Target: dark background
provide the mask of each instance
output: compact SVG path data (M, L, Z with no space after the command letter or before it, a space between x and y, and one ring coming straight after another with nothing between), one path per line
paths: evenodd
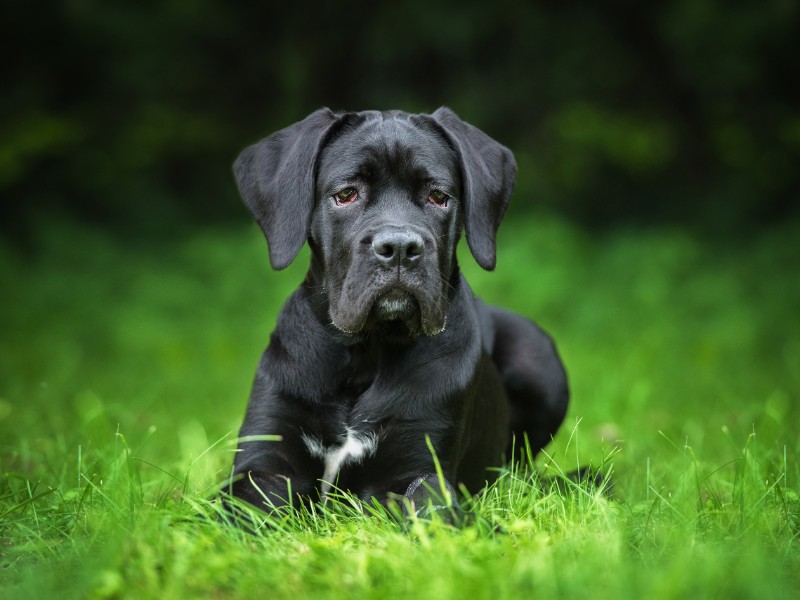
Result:
M0 175L5 233L23 242L48 215L66 216L137 235L162 234L196 224L249 219L237 196L229 166L242 147L326 104L335 110L388 109L428 112L444 104L515 151L520 167L514 210L541 207L593 228L668 222L722 236L737 235L798 213L800 185L800 35L798 3L786 0L761 1L683 0L649 3L623 0L606 2L542 1L351 3L168 1L113 2L94 0L55 2L5 1L1 45L3 90L0 102Z

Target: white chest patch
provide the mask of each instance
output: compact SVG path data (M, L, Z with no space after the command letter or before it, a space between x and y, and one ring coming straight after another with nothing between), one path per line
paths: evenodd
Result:
M340 444L325 446L319 438L303 433L302 438L310 454L315 457L324 460L324 472L321 480L321 493L324 498L334 484L340 469L344 466L350 464L358 464L366 457L374 455L377 449L377 437L372 433L358 433L346 427L346 435L344 441Z

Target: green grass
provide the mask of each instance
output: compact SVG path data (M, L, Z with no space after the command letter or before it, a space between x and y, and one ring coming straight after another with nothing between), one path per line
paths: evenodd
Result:
M438 521L403 524L343 497L309 513L291 513L254 536L199 515L214 515L213 492L226 475L255 367L283 300L304 276L305 256L283 273L269 272L265 244L254 227L206 230L179 239L143 244L61 221L43 225L33 257L0 245L0 598L356 597L473 598L564 597L578 598L793 597L800 588L800 407L800 295L798 227L790 225L743 240L706 241L677 230L627 231L590 236L553 217L519 215L501 229L498 270L484 274L464 252L461 262L475 290L485 298L534 317L555 336L570 375L573 399L565 427L536 466L549 475L592 462L613 474L614 498L575 485L563 493L543 489L521 468L504 469L497 484L472 501L476 523L458 530Z

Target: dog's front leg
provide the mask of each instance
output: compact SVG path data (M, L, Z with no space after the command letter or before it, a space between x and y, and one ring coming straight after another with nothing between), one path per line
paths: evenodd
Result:
M319 492L314 474L318 469L317 461L302 451L301 444L291 430L281 429L276 425L270 424L263 427L268 430L280 432L275 437L280 437L282 441L249 441L248 436L258 435L246 430L240 442L231 483L223 490L230 495L246 502L268 513L272 513L286 506L307 506L313 501L319 499Z

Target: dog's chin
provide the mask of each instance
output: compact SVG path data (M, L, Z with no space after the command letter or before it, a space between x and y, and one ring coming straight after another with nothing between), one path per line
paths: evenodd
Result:
M390 341L401 341L417 337L423 333L421 323L419 304L411 295L403 292L390 292L377 298L370 309L367 324L368 328L373 332L384 337Z

